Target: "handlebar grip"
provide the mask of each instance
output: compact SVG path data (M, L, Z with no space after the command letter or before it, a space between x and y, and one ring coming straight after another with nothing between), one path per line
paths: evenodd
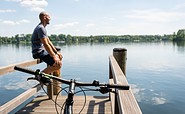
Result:
M17 66L15 66L14 69L20 71L30 74L35 75L36 74L35 71L27 69Z
M106 85L111 88L116 88L122 90L129 90L130 86L128 85L122 85L112 84L114 85L110 84L112 85Z

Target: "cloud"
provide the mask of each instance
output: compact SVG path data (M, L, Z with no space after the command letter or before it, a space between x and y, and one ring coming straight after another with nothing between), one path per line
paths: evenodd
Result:
M185 14L180 12L170 11L164 11L157 9L150 9L146 10L134 10L128 13L130 14L126 15L127 18L136 19L137 19L149 22L170 22L175 20L184 18Z
M90 23L86 24L86 27L94 27L96 25L93 23Z
M16 12L16 10L6 9L8 10L0 10L0 13L9 13Z
M48 4L49 3L45 0L22 0L20 3L22 7L24 7L28 8L32 11L36 11L41 12L39 11L44 11L44 6L45 8Z
M55 30L59 30L65 28L72 27L80 23L76 21L74 22L62 24L58 24L53 26L54 31Z
M6 0L4 1L11 2L20 2L22 0Z
M44 9L39 7L34 7L30 9L32 10L31 11L39 12L44 11Z
M185 3L180 4L176 5L174 9L181 9L185 8Z
M125 20L122 25L124 25L124 27L122 27L119 29L116 30L119 31L120 34L122 30L123 31L128 34L154 34L152 35L161 34L172 34L180 28L183 28L183 23L182 25L181 21L185 20L185 13L180 11L170 10L152 9L148 9L144 10L134 10L126 12L124 12L123 19Z
M105 17L107 16L103 17L103 18L111 21L115 21L116 19L112 17Z
M21 23L30 23L30 21L28 20L23 19L17 22Z
M7 20L1 22L4 24L13 26L18 24L18 23L13 21Z
M28 20L23 19L19 21L5 20L1 20L1 23L12 26L18 25L24 23L30 23L30 21Z
M6 0L4 1L11 2L19 2L22 7L26 7L27 8L31 10L29 11L34 11L38 12L45 11L44 8L45 7L49 4L48 3L46 0Z

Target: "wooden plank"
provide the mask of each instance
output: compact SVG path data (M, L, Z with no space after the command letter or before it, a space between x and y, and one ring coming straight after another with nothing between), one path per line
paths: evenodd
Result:
M126 78L122 71L117 62L113 56L110 56L109 59L110 59L111 69L114 81L115 84L126 85L128 85L127 79Z
M138 104L131 90L131 87L130 90L117 90L117 99L118 107L120 112L118 113L125 114L142 114L142 113ZM128 85L127 79L126 78L119 66L117 62L113 56L111 56L109 57L111 69L112 70L112 74L114 81L115 84Z
M108 96L87 96L86 99L86 104L84 110L80 113L83 114L112 114L111 111L110 101ZM16 113L19 114L26 114L30 113L35 114L56 114L56 110L54 106L54 102L50 100L49 100L47 96L42 96L44 97L38 97L36 98L30 103L25 107ZM75 96L74 99L74 103L73 108L74 114L78 114L83 106L84 104L84 96ZM58 100L57 101L58 104L63 105L67 96L59 96ZM58 110L60 110L59 108Z
M129 91L120 90L116 93L118 93L117 98L119 100L117 100L119 108L120 109L122 110L120 111L125 113L123 114L142 114L142 113L139 106L138 105L138 104L131 90Z
M0 107L0 113L2 114L6 114L10 112L18 106L27 100L31 97L41 89L41 86L39 85L36 86L26 91L10 101L5 104L1 106Z
M114 113L115 111L115 93L111 93L110 91L109 95L111 103L111 107L112 111L111 110L112 114L116 114ZM113 79L109 79L109 83L112 84L114 84Z
M8 66L2 67L0 67L0 76L7 73L14 71L14 67L17 66L25 67L38 64L39 62L40 64L40 60L39 59L35 59L33 60L29 61L31 60L23 62L22 63L14 64Z

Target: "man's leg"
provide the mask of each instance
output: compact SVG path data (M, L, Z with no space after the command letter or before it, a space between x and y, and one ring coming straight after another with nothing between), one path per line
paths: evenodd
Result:
M62 67L58 66L52 66L48 65L47 68L45 68L42 72L49 74L54 72L55 71L60 69Z
M60 64L56 65L54 65L55 63L54 59L52 58L54 57L52 57L48 54L43 53L42 58L41 59L48 65L47 68L45 68L42 72L49 74L54 72L55 71L60 69L61 67L61 65Z

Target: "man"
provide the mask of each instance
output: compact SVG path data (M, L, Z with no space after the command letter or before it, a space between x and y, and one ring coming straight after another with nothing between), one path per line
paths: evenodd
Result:
M48 74L60 69L62 65L61 58L62 60L62 54L58 52L57 51L55 47L50 40L47 35L46 27L48 23L49 25L50 18L49 14L46 12L41 12L39 15L40 22L36 27L33 32L31 42L32 40L32 54L34 59L38 58L44 61L48 66L42 72L46 73Z

